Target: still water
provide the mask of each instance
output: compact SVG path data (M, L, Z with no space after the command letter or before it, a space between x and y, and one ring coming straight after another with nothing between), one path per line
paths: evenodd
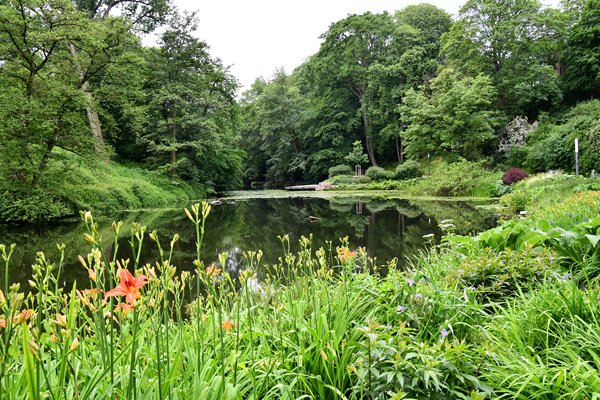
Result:
M379 264L396 257L400 268L429 241L422 236L432 234L436 242L442 234L437 224L443 219L452 219L458 233L477 232L495 225L495 217L490 210L467 202L361 198L343 197L320 198L316 197L274 198L265 197L224 198L213 204L206 225L206 232L202 248L202 258L206 265L217 260L217 255L225 251L228 255L227 269L233 274L244 269L242 252L262 249L264 253L262 264L273 264L284 253L278 236L289 235L293 250L301 236L312 236L313 250L331 241L334 247L340 243L339 238L348 237L351 248L364 247L372 258L376 256ZM57 262L59 254L56 245L62 243L66 244L64 283L68 288L76 279L79 288L88 284L87 273L78 261L78 255L86 255L91 248L83 239L85 225L80 221L74 220L37 227L0 225L0 243L17 245L9 273L11 282L26 283L31 274L31 265L35 260L36 252L41 251L53 262ZM133 259L129 239L129 229L135 221L147 226L147 233L156 229L163 248L168 250L171 239L176 232L182 238L176 243L172 263L181 271L186 270L193 271L193 261L196 255L194 226L185 216L182 209L169 210L157 210L120 213L115 219L125 221L119 241L118 258ZM110 226L113 219L96 218L102 234L105 254L111 254L113 237ZM159 258L156 245L146 236L140 262L153 264Z

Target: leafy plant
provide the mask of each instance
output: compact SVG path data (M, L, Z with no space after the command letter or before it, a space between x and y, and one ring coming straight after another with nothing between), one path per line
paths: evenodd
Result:
M372 166L367 169L365 173L366 176L375 181L390 179L392 179L394 175L393 173L382 168L377 166Z
M354 172L350 166L344 165L337 165L328 169L328 172L329 178L342 175L353 175Z
M353 148L351 152L347 156L346 154L345 160L351 165L361 165L366 164L369 160L368 155L364 153L362 144L360 140L356 140L358 141L353 142Z
M525 248L522 252L506 248L499 252L489 247L482 250L478 255L466 258L458 267L449 270L445 279L446 283L452 286L458 286L464 290L473 290L482 303L487 303L491 301L506 300L509 296L531 289L534 285L543 283L551 274L558 271L553 261L553 253L545 249L539 249Z
M423 174L419 163L413 160L408 160L396 167L395 175L396 179L405 180L416 178L420 177Z
M524 179L528 177L529 175L524 171L518 168L514 167L511 167L503 174L502 179L503 183L507 185L511 185Z

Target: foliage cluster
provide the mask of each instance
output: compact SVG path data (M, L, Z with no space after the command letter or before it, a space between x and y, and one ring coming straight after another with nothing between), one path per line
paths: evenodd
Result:
M395 171L395 178L401 180L405 180L417 178L422 176L423 174L421 169L421 165L417 162L413 160L408 160L398 166Z
M453 286L455 285L464 290L471 290L475 292L478 299L483 304L508 300L510 296L515 295L530 288L535 284L541 284L557 271L551 252L545 249L535 249L527 248L522 251L516 251L507 247L499 252L495 249L485 248L476 256L467 258L455 269L451 269L445 279L446 283Z
M181 185L201 185L210 190L228 190L241 186L242 151L238 147L239 117L235 97L237 82L220 60L210 55L207 44L191 35L197 21L195 14L181 13L168 0L73 2L62 0L50 2L10 0L0 4L0 118L4 121L0 128L0 191L7 220L45 220L73 213L72 203L62 198L72 194L58 193L53 188L69 186L67 172L79 166L66 164L74 159L63 158L57 150L71 151L86 160L134 162L137 166L188 182ZM157 47L146 48L141 45L141 34L151 32L161 26ZM92 203L88 199L96 197L97 192L78 189L81 196L75 203ZM148 198L149 191L142 182L136 190L143 192L139 196L131 191L122 195ZM122 204L129 201L103 198L95 203L111 202ZM149 203L164 204L164 200L157 198ZM108 182L112 175L107 175L98 181ZM39 202L46 192L47 201ZM63 165L64 172L55 173ZM118 188L123 182L113 182Z
M528 177L529 175L524 171L518 168L514 167L510 167L503 175L502 178L502 182L506 185L511 185L515 183Z
M383 168L381 167L374 166L370 167L366 170L365 175L371 179L371 180L376 181L389 180L394 178L394 173Z
M581 175L590 176L600 165L599 151L600 125L598 121L600 117L600 100L590 100L576 105L563 116L559 116L556 120L542 120L538 128L528 137L526 145L513 147L508 156L522 167L534 172L540 172L560 169L566 171L575 172L575 162L574 145L575 139L579 140L579 169Z
M443 196L482 197L492 197L496 195L496 184L500 179L500 173L490 171L483 167L483 163L479 163L462 160L452 163L437 159L431 163L431 176L402 180L393 180L395 174L377 167L376 171L384 171L376 176L381 180L358 184L354 182L337 182L331 190L401 190L408 195L421 196ZM410 167L411 173L417 175L421 170L420 164L407 161L407 167ZM403 164L396 168L401 169Z
M353 175L354 171L353 172L352 168L347 165L337 165L328 169L328 172L329 178L342 175Z
M290 116L288 127L296 132L280 142L270 141L259 156L247 160L251 180L269 180L266 171L285 159L282 170L292 168L285 178L306 181L322 180L330 166L352 159L354 164L363 164L365 155L372 166L399 164L407 157L421 162L428 157L443 157L449 161L461 158L473 161L487 160L500 170L512 164L531 173L557 169L574 171L573 139L580 138L580 171L587 176L600 164L598 142L598 95L600 90L597 65L598 31L595 24L600 13L600 3L596 0L562 2L559 8L546 7L540 1L500 2L489 0L467 0L462 6L454 22L441 9L425 4L409 6L393 13L351 15L331 24L318 51L287 78L278 71L271 81L258 80L242 102L243 118L249 125L241 130L247 144L243 145L249 154L256 154L256 126L263 130L262 137L279 129L269 121L283 110ZM279 97L270 96L268 102L260 99L269 87L278 88ZM498 194L508 189L499 187Z
M568 228L572 226L572 222L567 221L562 216L574 215L579 217L571 220L580 222L583 214L591 210L586 203L579 204L584 208L574 208L569 199L571 194L596 190L600 190L600 180L596 178L589 178L577 177L555 172L533 176L514 185L514 190L500 199L500 205L505 207L509 213L513 214L525 210L529 213L533 213L544 218L555 221Z
M124 166L117 163L108 163L98 160L91 160L57 149L54 153L54 161L50 163L48 171L49 180L40 181L40 187L25 195L18 192L11 192L9 188L0 197L0 220L8 222L35 222L74 215L78 209L93 209L105 214L121 210L171 206L202 197L205 193L201 186L176 179L140 167ZM63 176L54 180L54 176Z

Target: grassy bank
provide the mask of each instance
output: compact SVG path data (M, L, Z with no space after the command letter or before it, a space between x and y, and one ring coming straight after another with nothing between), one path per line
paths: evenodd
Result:
M428 169L427 164L421 164L420 169L421 177L410 179L403 179L393 178L394 172L390 171L376 176L377 180L366 176L357 178L347 175L338 175L327 180L334 185L329 190L355 191L360 190L389 190L402 191L405 195L416 196L469 197L492 197L497 196L498 186L502 184L501 179L502 173L488 170L479 163L470 162L465 160L452 163L447 162L441 159L434 159Z
M51 261L39 255L32 280L33 292L28 298L20 294L20 288L3 286L0 306L0 398L79 398L162 399L171 398L236 399L439 399L446 398L591 399L599 391L600 295L600 191L579 192L573 188L553 192L579 216L565 229L545 218L569 211L550 206L473 237L457 236L448 220L441 225L447 234L441 245L421 254L406 271L394 271L395 260L386 262L392 272L382 277L376 271L383 265L368 258L362 249L349 249L344 240L323 249L313 249L309 239L302 239L300 252L291 255L287 237L281 238L283 252L278 265L261 265L261 252L246 252L246 268L234 276L226 272L227 256L223 253L218 264L208 265L196 262L197 274L178 275L170 261L177 236L155 265L141 265L136 261L140 246L157 245L156 234L138 225L131 230L132 260L124 263L104 251L114 240L101 237L90 213L84 215L91 252L80 260L89 273L92 290L64 292L60 285L61 257ZM211 207L203 203L186 212L197 233L198 253ZM10 275L10 247L1 247L6 270ZM120 224L113 224L114 237L119 237ZM124 272L127 266L135 278Z
M85 158L56 148L49 163L48 172L43 181L33 189L16 189L5 182L0 188L0 222L31 222L48 220L61 217L78 215L79 210L92 210L96 213L108 214L118 210L161 207L183 206L191 200L203 197L205 192L202 187L131 165L122 165L114 161L107 163L95 159Z

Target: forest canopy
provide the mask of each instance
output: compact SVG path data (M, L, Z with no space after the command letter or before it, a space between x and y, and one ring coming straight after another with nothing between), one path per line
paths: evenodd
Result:
M42 194L61 202L60 183L73 167L64 151L88 162L119 163L198 185L206 190L220 192L258 184L273 187L325 179L330 168L342 164L354 169L349 160L359 159L363 167L376 166L392 169L409 159L418 162L429 156L482 162L490 168L503 169L513 165L534 172L550 169L574 170L571 142L578 137L582 151L581 173L588 174L598 168L600 71L600 0L564 0L559 8L550 8L535 0L467 0L454 20L443 10L428 4L411 5L391 13L367 13L333 21L321 37L321 48L290 74L276 68L271 78L258 77L250 89L240 95L238 82L223 62L211 54L209 44L196 36L197 14L179 11L169 0L120 1L4 0L0 3L0 136L0 188L4 201ZM157 39L152 46L143 46L141 38L153 31Z

